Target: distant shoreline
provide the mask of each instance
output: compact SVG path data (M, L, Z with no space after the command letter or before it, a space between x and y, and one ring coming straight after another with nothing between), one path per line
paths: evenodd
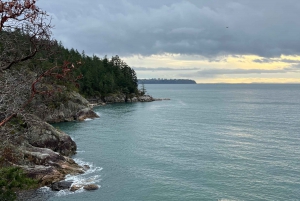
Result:
M194 80L186 79L138 79L138 84L197 84Z

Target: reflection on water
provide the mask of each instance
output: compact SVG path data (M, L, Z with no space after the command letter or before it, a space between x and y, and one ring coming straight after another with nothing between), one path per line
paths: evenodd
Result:
M78 176L76 180L85 182L91 180L102 186L95 192L85 192L74 194L57 194L49 199L62 201L77 200L97 200L124 201L141 200L145 201L162 200L167 201L182 200L298 200L300 196L298 175L300 175L300 89L299 85L146 85L147 91L155 97L166 97L172 100L147 103L117 104L94 108L100 115L99 119L82 122L55 124L61 129L69 133L78 145L78 154L74 157L78 162L82 159L89 162L94 169L91 173Z

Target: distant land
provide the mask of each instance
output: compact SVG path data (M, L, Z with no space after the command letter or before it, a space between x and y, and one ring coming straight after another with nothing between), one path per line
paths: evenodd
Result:
M152 78L154 79L138 79L138 84L197 84L194 80L186 79L159 79L161 78L156 79Z

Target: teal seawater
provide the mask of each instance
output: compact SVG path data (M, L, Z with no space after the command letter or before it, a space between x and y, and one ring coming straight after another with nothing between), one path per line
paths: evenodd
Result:
M91 166L93 171L74 179L81 180L92 180L101 186L99 190L92 192L82 192L76 193L60 192L49 199L53 201L96 200L111 201L150 201L247 200L300 200L300 85L262 85L258 84L244 85L236 85L216 84L214 85L146 85L147 92L157 98L172 98L168 101L158 101L149 103L115 104L95 108L96 112L100 114L101 118L83 122L55 124L59 128L72 136L78 146L78 153L74 158L78 161L87 161Z

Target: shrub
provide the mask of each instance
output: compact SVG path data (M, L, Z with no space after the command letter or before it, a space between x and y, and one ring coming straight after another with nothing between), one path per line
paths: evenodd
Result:
M27 177L24 173L22 169L18 167L10 167L6 168L1 168L0 171L0 200L3 201L11 201L16 199L16 194L15 192L19 190L25 190L37 187L37 181L34 180Z

